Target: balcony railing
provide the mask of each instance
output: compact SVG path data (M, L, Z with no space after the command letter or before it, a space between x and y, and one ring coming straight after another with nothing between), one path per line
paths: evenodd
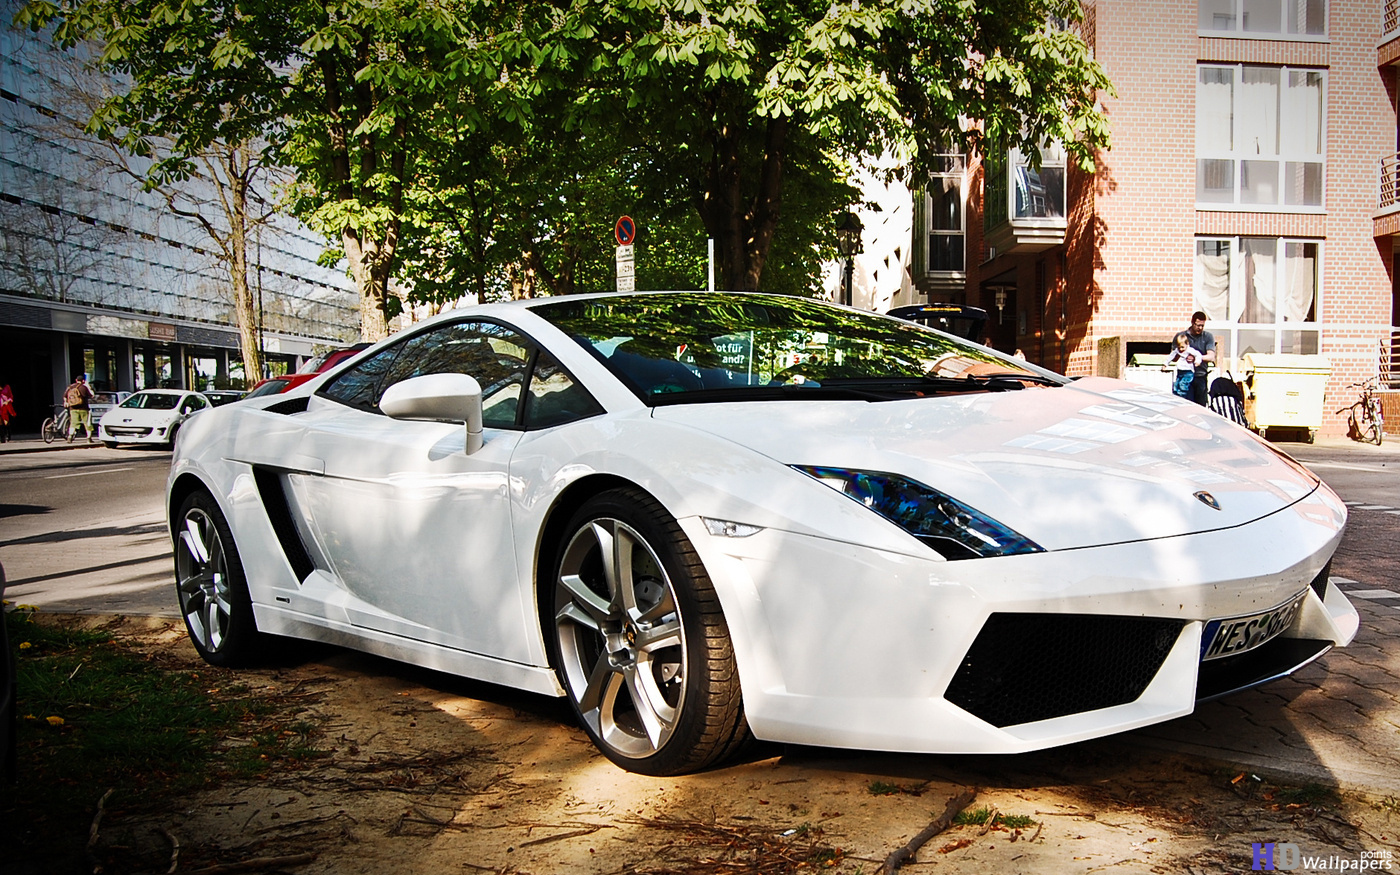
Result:
M1386 42L1400 32L1400 0L1385 0L1383 18L1382 42Z
M1400 210L1400 154L1392 154L1381 159L1379 173L1379 193L1377 209L1379 213L1388 213Z
M1378 342L1378 372L1381 387L1400 391L1400 326L1393 326L1388 337L1381 338Z

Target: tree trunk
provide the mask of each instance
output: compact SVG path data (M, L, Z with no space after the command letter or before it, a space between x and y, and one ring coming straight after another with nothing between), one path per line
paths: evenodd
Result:
M388 293L388 272L385 268L378 241L364 241L355 230L347 227L342 232L342 242L356 285L359 297L361 324L361 340L369 342L375 342L387 336L388 332L385 304Z
M724 289L735 291L758 291L780 214L783 172L787 145L787 118L778 118L767 121L764 154L759 168L756 192L751 199L743 195L743 164L738 135L728 126L721 127L712 138L713 149L705 194L697 207L707 232L716 242L716 259Z
M229 265L244 372L245 388L249 388L263 377L263 362L259 328L248 273L248 220L249 166L251 159L246 144L228 147L226 168L230 185L230 202Z

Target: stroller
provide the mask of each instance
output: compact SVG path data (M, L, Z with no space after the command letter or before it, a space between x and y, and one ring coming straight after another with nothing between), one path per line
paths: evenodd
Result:
M1244 399L1242 390L1229 374L1213 379L1209 389L1209 406L1214 412L1243 426L1250 427L1245 415L1243 403Z

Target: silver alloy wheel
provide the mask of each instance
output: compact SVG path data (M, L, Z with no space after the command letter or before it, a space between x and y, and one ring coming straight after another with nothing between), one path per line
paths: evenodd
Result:
M177 584L181 610L193 638L206 652L219 653L228 635L231 621L232 605L228 567L223 543L212 517L198 506L190 506L184 515L176 556Z
M616 518L596 518L577 529L563 553L555 589L555 620L562 672L583 719L595 735L617 755L639 760L657 753L671 737L680 722L687 675L685 636L673 585L655 551L637 531Z

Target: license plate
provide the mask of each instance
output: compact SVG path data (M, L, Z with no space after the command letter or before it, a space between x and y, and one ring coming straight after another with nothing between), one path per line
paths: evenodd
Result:
M1216 619L1207 623L1202 639L1202 662L1237 655L1255 649L1276 637L1291 625L1304 599L1305 593L1284 604L1260 613L1232 618Z

